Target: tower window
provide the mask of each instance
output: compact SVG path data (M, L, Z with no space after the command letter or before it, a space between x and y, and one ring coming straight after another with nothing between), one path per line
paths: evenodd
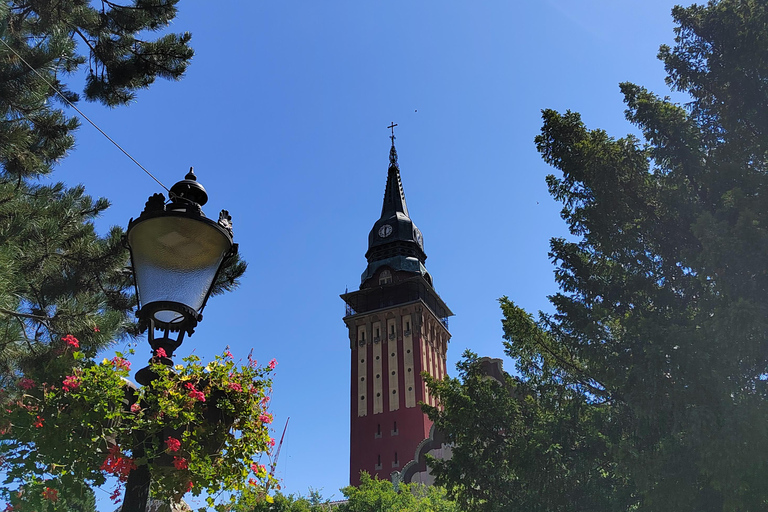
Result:
M374 437L376 438L380 438L382 437L381 432L381 426L379 423L377 426L377 432L376 432Z
M395 327L394 325L390 325L390 334L395 334Z
M390 271L386 269L380 273L379 278L379 285L383 285L392 283L392 275Z

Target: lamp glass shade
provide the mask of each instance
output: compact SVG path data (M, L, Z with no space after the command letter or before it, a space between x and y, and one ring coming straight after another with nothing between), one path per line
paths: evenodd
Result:
M153 303L168 303L166 307L161 308L153 313L153 320L171 326L182 324L185 318L181 311L174 310L172 303L182 304L199 313L204 305L218 270L225 256L232 248L232 242L217 224L207 219L198 219L182 216L160 216L138 222L128 231L128 243L130 247L139 303L141 308Z

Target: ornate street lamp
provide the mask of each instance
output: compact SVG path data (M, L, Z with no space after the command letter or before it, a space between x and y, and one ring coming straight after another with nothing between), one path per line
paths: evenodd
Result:
M156 358L158 349L162 348L168 356L161 361L171 366L173 353L181 344L185 335L192 335L199 321L218 274L225 261L237 253L237 244L233 243L231 216L223 209L217 222L207 218L201 208L208 200L208 195L191 168L185 179L171 186L168 203L162 194L155 194L148 199L144 210L138 218L129 222L125 240L129 249L138 303L137 315L141 332L148 330L148 340ZM148 367L136 373L136 381L146 386L152 377ZM156 331L161 331L160 337L156 337Z

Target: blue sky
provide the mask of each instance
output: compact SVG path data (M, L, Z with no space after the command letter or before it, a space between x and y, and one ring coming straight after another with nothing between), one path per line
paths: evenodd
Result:
M311 486L336 499L348 481L349 351L340 293L357 288L365 263L367 233L380 214L387 170L390 122L395 121L401 173L411 217L423 232L428 266L438 292L456 314L450 321L449 372L466 347L482 355L503 357L498 299L505 294L532 312L549 307L545 297L555 291L552 266L547 257L549 238L567 234L557 206L548 196L544 179L549 172L532 143L541 126L541 108L580 111L586 123L618 137L634 130L624 119L618 83L631 80L665 96L664 69L655 57L660 44L673 42L670 0L546 0L538 2L376 1L203 2L191 0L179 3L180 13L171 30L192 32L196 55L186 77L179 83L158 82L129 107L111 110L85 102L80 107L168 187L182 178L191 165L211 196L205 212L213 217L224 207L232 214L236 240L250 268L237 292L210 300L203 322L176 354L210 358L228 345L237 358L245 358L252 347L259 361L278 360L273 399L276 437L291 417L277 472L287 492L306 493ZM52 176L69 184L83 183L91 195L108 197L113 205L97 226L102 233L115 224L125 227L159 186L87 124L79 129L77 147ZM150 351L143 340L135 364L142 364Z

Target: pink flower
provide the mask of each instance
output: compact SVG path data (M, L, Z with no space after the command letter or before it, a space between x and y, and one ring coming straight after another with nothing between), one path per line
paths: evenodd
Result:
M232 353L228 350L224 352L224 356L226 356L228 358L233 359L233 357Z
M241 392L243 391L242 386L238 383L236 383L232 382L234 383L229 383L229 388L237 392Z
M131 405L130 411L134 413L138 413L141 409L141 406L137 403L135 403Z
M276 367L277 363L276 359L273 358L269 363L268 366L270 369L274 369Z
M263 414L259 416L259 420L263 423L268 424L272 422L272 418L273 419L271 414Z
M181 445L181 443L179 440L172 437L168 437L165 442L168 450L170 452L176 452L180 449Z
M95 326L93 329L94 332L96 333L100 332L100 328L99 330L98 326Z
M130 362L121 357L117 356L115 356L111 361L111 363L115 368L127 371L131 370L130 369Z
M155 351L155 353L157 357L166 358L167 356L167 354L165 350L161 347Z
M188 463L186 459L182 457L174 457L173 463L174 467L178 470L183 470L188 469Z
M75 348L79 348L79 341L73 336L69 334L62 338L62 342L63 341L69 346L71 346Z
M79 377L74 375L66 377L63 382L62 388L65 392L69 392L75 390L80 386L81 382Z
M271 447L274 447L275 445L275 440L274 438L270 438L267 444Z
M194 486L193 482L189 481L187 487L187 492L190 492Z
M19 380L18 385L21 389L28 390L33 388L37 386L34 380L27 378L23 378Z
M34 427L39 428L43 427L43 418L42 418L38 415L37 417L36 415L36 420L33 424Z

